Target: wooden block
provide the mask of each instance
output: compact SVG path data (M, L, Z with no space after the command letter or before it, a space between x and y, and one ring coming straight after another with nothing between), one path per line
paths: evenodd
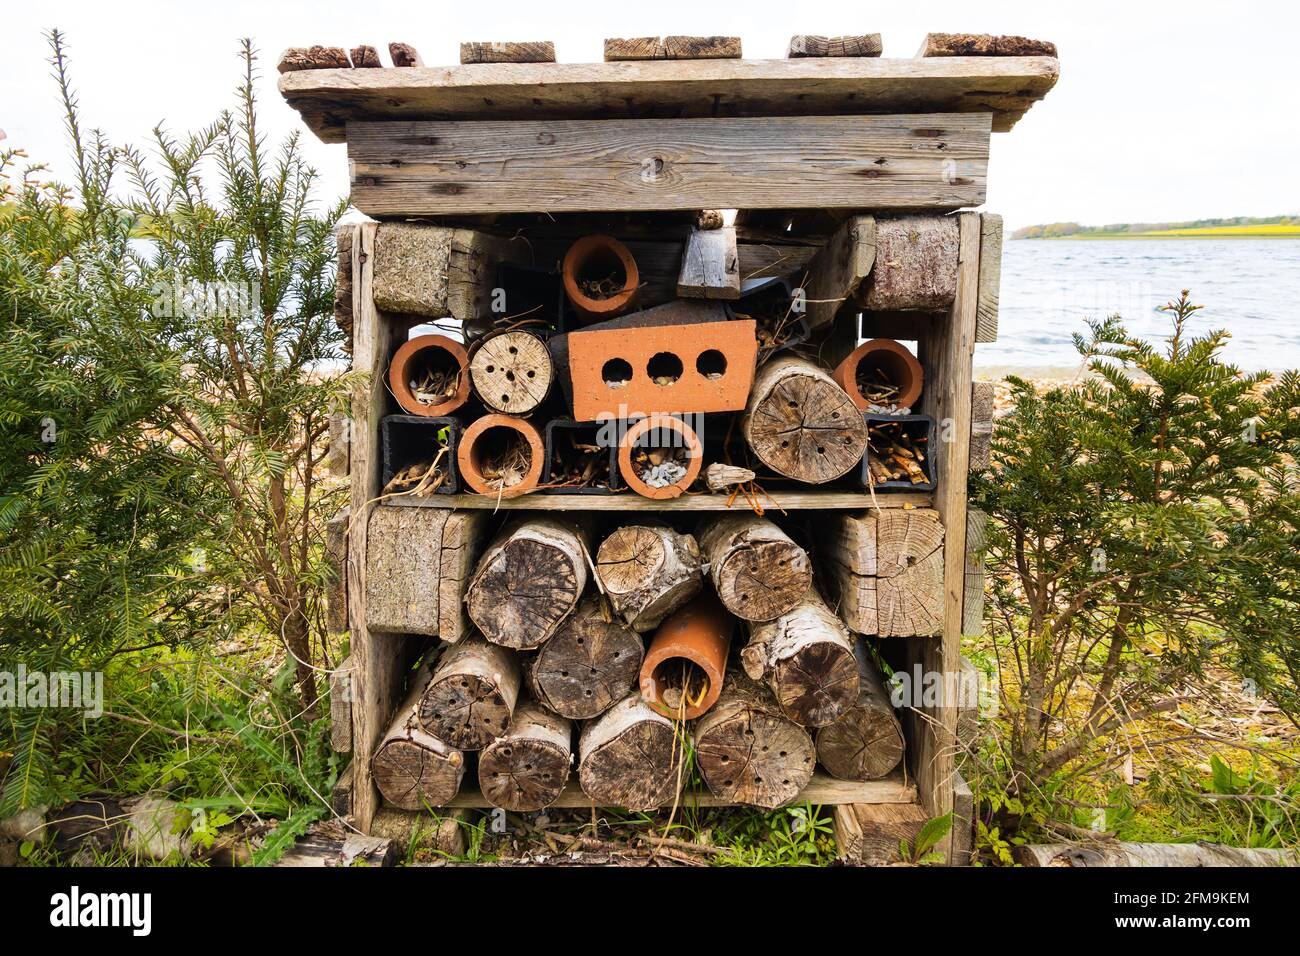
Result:
M552 41L531 41L529 42L461 42L460 47L460 63L465 64L508 63L555 63L555 49Z
M870 207L947 209L983 203L990 131L988 114L929 114L888 116L447 122L349 122L348 151L352 166L352 202L372 216L441 216L465 213L694 210L702 208L853 208ZM936 250L930 269L946 264Z
M381 505L371 511L367 536L367 555L365 603L366 625L372 631L436 636L439 630L440 576L443 531L449 519L449 512L439 509L410 509L385 507Z
M342 48L318 46L307 48L289 48L282 52L276 68L280 74L308 70L335 69L350 69L351 65L347 54Z
M1036 40L1020 36L1001 36L974 34L928 33L917 55L922 58L931 57L970 57L985 56L1008 57L1057 57L1057 47L1053 42Z
M789 58L822 57L879 57L883 50L881 33L863 35L831 37L816 35L797 35L791 38L787 54Z
M976 636L983 633L983 618L985 602L984 585L985 563L984 551L986 540L987 514L973 507L967 511L966 532L966 556L963 593L962 634L966 636Z
M647 60L739 59L742 55L740 37L713 36L707 37L668 36L663 38L651 37L605 39L604 44L604 58L607 62Z
M978 298L975 343L988 343L997 341L1002 253L1003 249L1003 216L984 212L981 216L980 252L978 287Z
M353 727L354 677L355 669L353 659L349 656L339 663L329 676L330 730L331 747L336 753L352 753Z
M443 530L439 566L438 599L438 634L445 641L453 644L469 633L470 625L465 608L465 592L486 540L486 526L490 517L484 512L453 512L449 517Z
M953 800L952 852L949 861L949 865L958 866L970 866L973 860L974 824L974 800L972 790L960 773L954 773Z
M391 42L389 46L389 52L394 67L423 67L423 61L414 47L408 44L399 42Z
M919 804L849 804L836 806L833 821L834 830L841 857L851 863L873 866L881 866L901 862L900 845L905 842L910 849L917 835L928 819L926 812Z
M338 634L349 629L348 616L347 579L348 531L351 506L345 506L326 524L325 553L326 562L332 574L332 579L325 592L327 631Z
M330 796L330 802L331 808L336 815L345 819L351 815L353 807L354 779L354 767L350 762L340 775Z
M368 45L360 45L352 48L349 52L351 63L354 68L382 68L382 63L375 47Z
M680 273L677 284L678 295L686 297L732 300L739 298L740 292L739 260L734 226L705 230L692 228L684 248Z
M348 477L350 465L350 443L351 421L343 412L330 414L329 425L329 442L327 452L326 466L333 477Z
M972 383L970 450L969 470L975 472L989 469L991 462L991 443L994 425L994 407L996 388L994 383L981 381Z
M876 549L877 571L876 583L877 625L875 632L883 637L925 636L938 634L942 631L944 600L943 575L944 553L944 528L937 511L931 509L899 510L879 511L876 521Z
M855 216L844 223L830 238L826 244L814 257L809 266L806 293L807 306L806 319L811 329L817 329L831 324L844 301L851 297L870 273L876 256L875 237L875 220L870 216Z
M859 289L858 302L871 311L942 311L952 306L956 291L958 268L958 220L953 216L913 215L875 221L875 261L871 274Z

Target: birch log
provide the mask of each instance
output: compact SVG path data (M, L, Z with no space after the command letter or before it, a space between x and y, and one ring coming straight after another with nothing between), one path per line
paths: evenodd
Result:
M644 651L642 639L617 620L606 621L599 598L593 597L584 601L575 613L563 622L553 637L540 648L528 666L529 686L536 700L563 717L574 719L591 719L602 713L629 693L636 685Z
M857 654L859 673L859 694L856 702L831 723L818 729L816 736L817 757L826 771L837 778L849 780L872 780L886 776L900 763L904 752L904 740L901 726L879 672L869 660L865 647L858 645Z
M830 611L815 590L810 590L802 603L786 614L772 621L752 625L750 640L741 653L742 665L749 678L767 683L785 715L805 726L822 727L834 721L857 700L860 687L857 665L849 635L841 620Z
M672 802L677 792L681 759L681 747L676 745L674 724L643 701L639 693L632 693L599 718L585 725L580 738L579 783L585 794L598 806L622 807L631 810L652 810Z
M533 649L549 639L564 619L574 610L588 582L588 559L584 534L572 523L547 517L537 517L508 525L488 547L468 588L466 599L469 616L491 643L518 649Z
M1097 840L1076 844L1023 845L1012 851L1017 864L1028 867L1288 867L1300 866L1300 850L1239 848L1206 842L1181 844L1139 843Z
M505 810L519 812L541 810L558 799L568 779L572 759L570 722L532 701L525 701L516 708L509 731L489 744L479 756L478 775L481 791L490 803Z
M419 723L425 730L464 750L480 750L497 737L507 732L519 694L521 675L516 655L475 635L448 647L443 653L419 704Z
M859 465L867 443L867 428L860 411L849 396L827 372L801 357L784 357L769 361L756 374L742 426L744 437L759 460L782 476L817 485L840 477Z
M811 779L816 762L813 740L805 729L784 715L769 689L747 677L741 670L728 671L722 693L715 705L697 721L694 734L696 761L704 781L714 795L729 802L772 809L794 800Z
M432 677L431 668L427 663L414 673L410 682L410 691L371 759L371 771L375 783L387 804L404 810L418 810L445 805L457 794L464 772L464 758L461 751L425 729L419 719L421 699Z
M629 525L617 529L601 545L596 556L596 571L613 608L635 632L644 633L655 629L665 617L692 599L702 586L700 549L694 537L661 525Z
M771 621L799 605L812 585L812 567L808 554L772 521L750 513L721 516L705 525L700 534L701 549L708 564L710 579L719 598L727 609L736 616L749 621Z

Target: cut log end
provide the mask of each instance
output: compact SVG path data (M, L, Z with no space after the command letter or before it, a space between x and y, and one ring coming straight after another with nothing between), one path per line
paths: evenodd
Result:
M388 805L407 810L422 810L447 804L458 792L464 767L463 755L455 749L443 755L416 740L406 739L391 739L381 745L371 760L372 775L376 785Z
M851 706L857 695L859 684L857 666L852 653L848 648L828 642L819 642L803 649L793 657L776 663L771 680L772 688L784 713L805 726L821 727L832 722Z
M807 592L812 582L812 568L807 554L792 541L758 541L729 555L713 573L719 595L730 611L745 620L758 621L772 620L794 607Z
M652 711L635 693L618 704L598 720L588 725L583 732L579 781L581 788L596 805L622 807L631 810L651 810L671 803L677 792L681 748L675 745L673 723Z
M850 397L823 371L810 364L795 360L765 375L766 367L756 378L744 424L746 438L757 457L773 470L786 477L812 484L824 483L840 477L859 465L866 447L867 428L862 416Z
M702 584L699 546L693 536L680 534L667 527L634 525L617 529L601 545L596 558L597 572L615 610L633 630L643 633L656 628L666 616L685 604L699 592Z
M621 624L604 620L598 600L592 599L584 603L539 650L530 667L530 686L538 700L562 716L573 719L590 719L600 715L635 687L644 652L641 638Z
M488 678L470 674L453 673L434 682L426 692L421 704L420 721L430 732L463 749L476 750L483 748L510 726L511 709L495 682Z
M533 702L517 708L510 732L494 741L479 755L478 774L482 794L494 805L510 811L522 812L540 810L550 805L559 797L568 779L572 758L570 725L568 721L548 712Z
M543 401L550 389L553 379L553 365L545 344L537 337L526 331L511 331L485 338L476 350L469 366L473 388L487 407L497 412L522 415L532 411Z

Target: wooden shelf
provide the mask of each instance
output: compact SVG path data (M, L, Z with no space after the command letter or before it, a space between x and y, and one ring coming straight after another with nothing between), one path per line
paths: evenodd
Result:
M807 801L815 805L863 804L909 804L917 802L918 796L914 781L905 778L899 769L883 779L871 781L846 781L833 778L819 770L814 775L810 783L792 803ZM460 792L447 806L451 808L485 809L493 806L470 780L466 780ZM571 779L565 790L551 807L562 809L578 809L592 807L592 801L580 788L575 778ZM715 807L736 806L706 791L683 794L682 806Z
M558 511L621 511L686 512L744 510L750 508L745 499L739 496L728 507L728 496L720 494L689 495L665 501L649 499L630 493L613 495L531 494L511 499L501 499L475 494L433 495L426 498L401 497L389 498L382 502L384 506L456 509ZM774 492L760 497L761 506L768 511L819 510L862 510L874 508L932 507L933 496L928 493L894 492L878 492L874 499L867 492L845 491L811 491L807 492Z

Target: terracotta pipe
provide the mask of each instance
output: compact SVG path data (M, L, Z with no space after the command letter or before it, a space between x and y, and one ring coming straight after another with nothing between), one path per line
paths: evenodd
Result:
M643 699L664 716L676 717L681 713L680 706L671 706L660 698L664 680L679 677L683 659L695 665L707 676L708 685L701 699L694 703L688 699L684 719L694 719L709 710L717 700L722 690L727 660L735 621L712 592L706 592L664 620L657 630L643 661L640 673L640 691Z
M470 381L467 352L459 342L442 335L429 334L416 337L402 344L390 363L388 379L390 388L400 407L409 414L434 417L450 414L466 402L470 393ZM430 358L440 361L450 358L456 365L458 372L456 392L451 398L438 404L424 404L417 400L410 386L412 373L417 372L421 363Z
M562 282L567 297L579 315L588 320L596 320L615 316L627 310L636 294L640 283L639 271L634 258L626 246L613 237L602 235L589 235L579 239L567 251L562 264ZM584 278L601 277L620 270L623 274L623 282L620 289L607 298L592 298L581 289L580 280Z
M459 442L457 457L461 477L474 492L493 497L514 498L532 491L537 487L541 476L544 459L542 439L536 428L528 421L501 414L488 414L476 420L466 429ZM480 443L484 436L498 429L510 430L523 437L529 446L530 462L526 475L518 484L501 490L484 477L481 470L483 449Z
M620 472L630 488L641 496L658 500L674 498L685 492L698 475L702 465L703 448L700 440L694 429L679 419L669 416L655 414L639 420L626 430L621 438L618 453L618 463ZM637 474L632 462L632 455L638 440L649 432L664 428L680 436L680 446L688 453L685 476L673 483L662 487L654 487L648 484Z
M836 367L832 377L848 394L859 409L867 410L870 404L860 391L857 384L857 371L862 364L880 367L893 384L899 388L899 394L893 403L901 407L912 408L920 396L925 381L921 365L912 353L898 342L884 337L867 341L859 346Z

